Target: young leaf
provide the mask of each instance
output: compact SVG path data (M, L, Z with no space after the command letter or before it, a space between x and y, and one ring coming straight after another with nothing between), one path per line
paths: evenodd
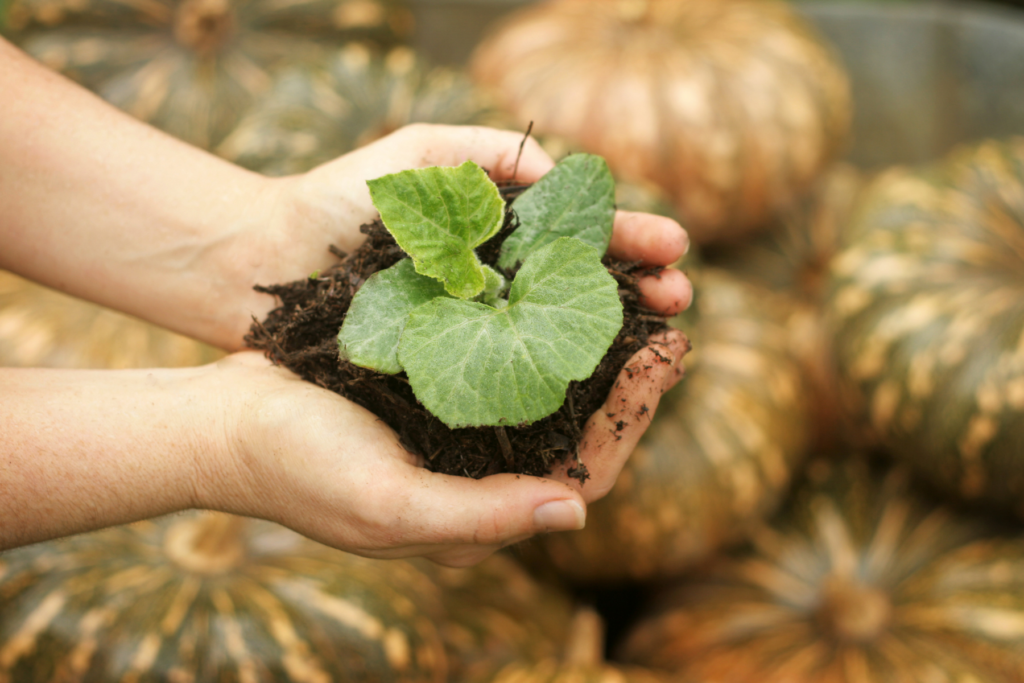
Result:
M400 172L368 181L371 197L385 225L401 248L412 257L416 272L442 281L448 294L465 299L473 298L483 290L486 281L482 265L473 250L496 233L501 227L504 216L504 202L496 186L476 163L468 161L458 167L434 167Z
M356 365L387 374L396 374L403 369L398 360L397 350L401 334L411 310L437 297L446 297L443 285L436 280L416 273L411 259L403 259L392 267L374 274L362 285L353 298L338 336L340 356Z
M561 237L575 237L594 247L603 255L610 241L615 211L614 179L604 160L598 156L586 154L574 154L564 159L515 200L513 207L521 224L503 243L499 260L500 267L512 269L532 252Z
M505 277L487 265L484 265L485 279L485 285L484 290L473 300L495 307L503 307L507 304L507 300L501 297L508 288L509 284Z
M514 425L536 421L556 411L564 401L569 381L589 378L622 326L622 310L615 281L600 262L600 252L576 239L562 237L527 257L511 287L508 307L497 309L475 302L446 298L436 299L413 310L401 338L398 355L418 399L432 413L452 428L473 425Z

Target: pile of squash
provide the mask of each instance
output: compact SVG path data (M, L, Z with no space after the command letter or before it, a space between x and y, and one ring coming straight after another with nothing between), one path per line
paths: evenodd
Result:
M852 103L844 68L823 39L787 4L773 0L541 0L509 14L483 37L465 68L436 68L409 47L411 0L306 0L296 3L232 0L13 0L8 21L25 48L143 119L254 170L275 175L303 172L413 120L532 128L549 149L602 153L620 180L620 206L669 214L689 229L695 248L681 263L696 291L692 308L672 321L693 340L684 381L669 393L609 496L590 506L587 529L531 539L471 569L452 570L417 561L371 561L330 550L270 524L211 514L185 515L33 546L0 555L0 681L449 681L466 683L581 680L701 683L1024 683L1024 138L970 140L927 166L864 170L844 163ZM0 364L104 367L203 363L218 352L0 274Z

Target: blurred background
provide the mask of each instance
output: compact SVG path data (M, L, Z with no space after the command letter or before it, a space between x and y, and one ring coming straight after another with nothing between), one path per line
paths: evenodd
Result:
M169 519L49 543L0 555L0 683L42 680L250 681L279 680L512 681L571 678L706 683L1024 683L1024 2L819 0L0 0L1 32L28 52L142 120L243 166L271 175L301 173L415 121L489 125L533 133L555 158L580 150L603 155L617 177L620 207L669 215L689 229L694 248L680 264L696 285L694 306L671 322L692 337L686 379L668 394L611 495L590 507L587 530L532 539L471 570L444 570L419 562L372 562L327 550L276 527L210 514ZM192 365L216 360L220 351L0 272L0 365L107 368Z

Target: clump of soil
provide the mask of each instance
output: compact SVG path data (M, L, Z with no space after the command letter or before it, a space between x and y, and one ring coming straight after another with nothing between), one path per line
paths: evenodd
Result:
M587 381L570 383L564 405L555 413L532 424L513 427L471 427L451 429L431 414L416 400L404 374L386 375L351 364L339 357L337 335L355 292L369 276L398 262L406 256L379 219L360 228L368 237L360 248L350 255L331 247L339 262L326 271L304 280L255 288L278 298L281 304L262 321L255 321L245 339L250 347L263 350L270 359L310 381L339 394L369 410L394 429L406 449L422 457L428 470L476 478L503 472L543 476L561 462L571 462L569 474L584 482L589 475L576 455L583 427L590 415L601 407L628 358L646 345L650 335L667 329L665 318L654 315L638 306L638 278L652 271L604 257L604 263L617 282L624 310L624 325L594 374ZM495 269L501 243L518 225L514 212L507 208L502 230L476 251L480 259ZM501 187L507 207L526 187ZM625 416L615 424L620 431L631 419L649 419L649 415ZM503 271L510 281L515 272Z

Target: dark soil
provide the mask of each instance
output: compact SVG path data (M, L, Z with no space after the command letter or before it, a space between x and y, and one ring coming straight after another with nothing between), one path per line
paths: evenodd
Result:
M650 273L636 264L618 262L606 256L604 262L617 282L624 309L624 326L593 375L585 381L571 383L561 410L532 424L513 427L474 427L451 429L428 412L414 397L405 375L385 375L353 365L339 357L336 338L355 291L371 274L389 267L406 256L379 220L361 227L368 240L350 256L331 248L340 261L328 270L304 280L255 288L278 298L280 305L263 321L255 321L245 340L250 347L263 350L270 359L310 381L341 395L375 413L398 434L405 449L423 457L426 467L433 471L476 478L502 472L544 476L560 462L570 462L570 475L584 482L588 476L584 464L574 460L583 427L589 416L601 407L626 361L646 344L649 336L667 328L665 319L638 307L638 277ZM514 212L508 210L502 231L476 250L481 260L495 268L501 242L517 225ZM502 187L502 192L509 203L526 187Z

